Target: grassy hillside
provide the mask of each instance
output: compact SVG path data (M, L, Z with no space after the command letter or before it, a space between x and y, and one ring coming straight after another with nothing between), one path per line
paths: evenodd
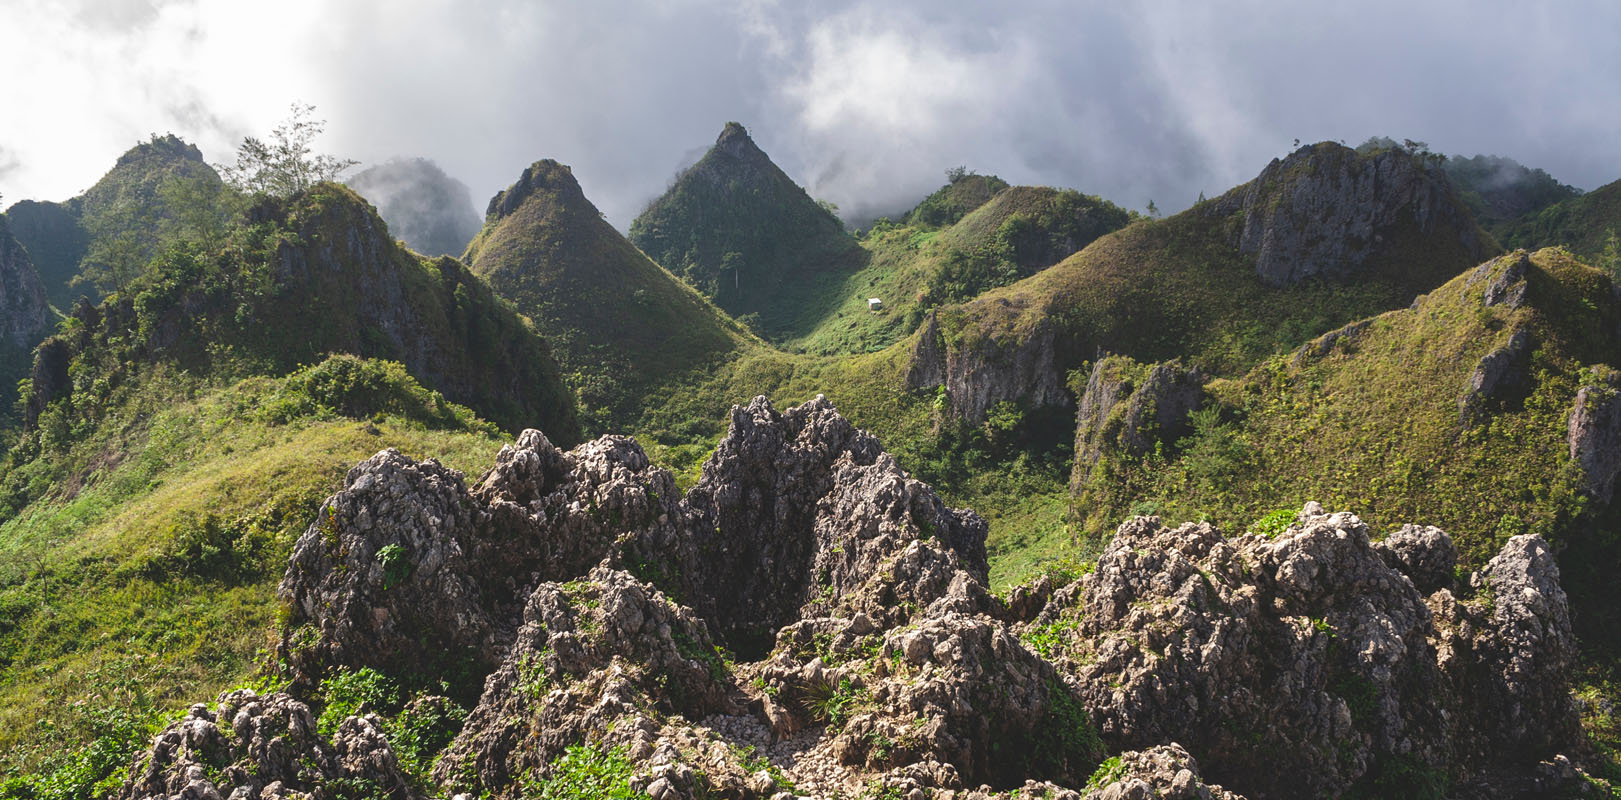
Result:
M929 308L970 299L987 290L1015 282L1056 263L1104 235L1124 227L1132 219L1130 213L1095 196L1044 187L1010 187L994 177L967 176L942 188L906 217L909 221L941 216L925 212L938 197L960 200L971 192L949 193L963 185L982 187L997 184L1003 187L939 230L919 221L901 225L880 221L863 237L862 246L871 254L866 267L844 279L840 301L812 331L785 344L791 349L824 354L874 352L914 333ZM881 309L870 310L867 300L874 297L883 301Z
M46 491L0 526L0 787L52 797L88 796L90 786L117 787L131 751L178 705L247 682L263 662L276 634L275 589L293 542L352 464L387 446L464 469L483 469L503 441L492 426L416 383L400 365L342 356L283 378L254 378L222 383L156 364L127 383L119 409L67 440L45 438L26 464L7 464L7 478L52 475Z
M79 272L79 265L88 250L90 236L71 205L51 202L25 201L12 205L4 215L12 233L28 252L43 283L48 300L58 309L70 309L74 299L83 294L95 295L94 287L83 289L68 285Z
M424 383L510 431L537 426L562 443L579 440L572 395L564 388L546 344L522 317L454 259L425 260L396 244L370 206L344 186L321 184L289 201L264 200L219 251L206 252L187 242L168 248L129 289L98 307L77 309L67 329L43 345L23 401L39 436L71 436L74 425L118 410L124 385L148 364L161 363L206 376L279 375L337 352L401 361Z
M156 134L122 154L112 169L85 192L63 203L19 203L7 211L18 237L33 257L51 302L65 312L81 294L96 302L103 289L128 282L167 244L184 235L202 234L214 246L230 225L240 201L224 184L196 147L174 136ZM72 283L80 275L98 280Z
M660 264L689 282L717 305L773 341L801 336L825 316L846 276L865 264L865 253L834 214L817 203L758 148L741 125L729 122L713 147L630 225L629 239Z
M980 175L959 167L948 171L948 183L928 196L903 217L902 223L914 226L938 228L954 224L1010 186L1007 182L994 175Z
M1445 161L1444 169L1463 199L1482 226L1499 238L1520 219L1535 214L1552 205L1579 196L1582 191L1559 182L1543 170L1528 168L1511 159L1497 156L1477 155L1472 157L1452 156Z
M597 433L621 430L632 421L654 388L683 380L684 373L707 371L734 352L764 345L691 288L653 262L603 220L566 167L548 159L528 167L517 183L492 199L485 226L468 248L466 259L472 270L532 319L549 342L580 399L588 426Z
M1207 407L1193 416L1193 432L1165 450L1137 459L1110 457L1089 474L1078 473L1076 508L1086 532L1101 535L1132 511L1152 508L1172 518L1207 518L1236 530L1277 508L1297 508L1308 499L1356 512L1379 529L1419 520L1448 529L1474 563L1481 563L1514 533L1537 532L1562 542L1585 507L1570 462L1566 422L1578 389L1615 357L1615 325L1621 318L1608 278L1561 251L1543 250L1530 257L1526 302L1485 304L1485 288L1525 255L1513 253L1461 275L1418 300L1412 308L1385 313L1288 354L1272 357L1239 378L1209 383ZM1496 395L1469 401L1471 376L1488 353L1503 351L1515 337L1530 337L1524 362Z

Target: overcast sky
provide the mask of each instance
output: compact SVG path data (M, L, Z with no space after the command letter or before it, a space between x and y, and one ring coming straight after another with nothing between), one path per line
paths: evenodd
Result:
M0 200L66 199L91 185L123 151L150 133L172 132L198 144L212 162L229 161L242 135L267 133L297 100L312 103L329 124L320 149L371 164L396 156L427 156L471 187L478 209L534 160L550 157L571 165L587 194L621 229L733 120L742 122L775 161L817 197L839 203L847 218L904 209L943 182L943 171L958 164L1013 181L1076 188L1140 210L1149 200L1170 211L1247 180L1298 140L1359 142L1374 134L1425 140L1442 153L1507 155L1587 190L1621 177L1621 2L1120 2L884 0L880 2L528 0L0 0Z

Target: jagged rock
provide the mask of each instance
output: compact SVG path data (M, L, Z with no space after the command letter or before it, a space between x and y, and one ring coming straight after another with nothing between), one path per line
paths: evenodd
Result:
M982 339L947 348L936 314L932 311L913 344L906 381L908 391L944 385L949 408L954 416L976 423L984 420L988 410L999 402L1021 400L1033 407L1060 406L1070 401L1057 360L1057 331L1048 319L1037 319L1028 334L1007 342ZM998 297L990 301L1012 309L1009 313L1029 312L1028 300L1016 301Z
M1520 386L1525 377L1526 361L1531 345L1530 335L1522 328L1516 328L1505 344L1481 357L1468 379L1464 393L1459 400L1459 413L1466 418L1477 414L1490 401L1497 399L1511 388Z
M971 512L948 509L927 486L906 476L871 435L854 427L822 396L780 414L762 397L732 411L731 427L684 502L696 516L680 540L646 539L636 545L637 558L663 557L677 573L671 579L678 592L734 646L748 650L769 642L777 628L799 617L806 604L840 599L863 583L879 565L903 551L912 540L934 538L961 558L961 565L983 580L987 570L984 542L986 523ZM914 600L925 604L935 597L924 595Z
M1242 796L1228 791L1218 785L1209 785L1202 782L1195 759L1178 744L1172 743L1140 751L1129 751L1119 755L1119 765L1111 770L1107 779L1088 787L1083 800L1245 800Z
M447 783L474 774L482 787L503 787L536 770L541 770L569 745L586 739L618 743L608 735L622 728L639 729L654 710L695 719L732 709L725 669L704 625L691 611L623 572L598 566L584 580L568 584L544 583L530 596L518 638L500 667L487 679L482 699L436 769L438 779Z
M11 348L25 352L33 348L49 330L52 318L43 285L27 252L11 234L4 217L0 215L0 339Z
M1457 551L1449 535L1444 531L1433 526L1422 526L1409 524L1390 534L1383 540L1373 544L1374 549L1390 567L1409 577L1420 592L1427 595L1452 583L1457 562Z
M1607 503L1613 498L1616 479L1621 472L1621 379L1614 370L1601 370L1601 380L1593 385L1583 386L1578 392L1567 422L1567 441L1570 458L1582 468L1584 490L1601 502Z
M1456 747L1462 757L1482 768L1495 761L1516 762L1531 756L1549 757L1580 742L1576 709L1569 693L1569 676L1578 655L1569 619L1567 598L1559 583L1559 571L1551 549L1540 536L1514 536L1474 579L1476 596L1472 602L1461 602L1448 591L1438 592L1429 599L1439 622L1438 660L1456 687L1457 696L1467 700L1455 713L1461 717Z
M342 721L332 744L321 741L314 718L305 704L282 692L261 696L250 690L239 690L220 695L213 713L204 704L193 705L186 718L167 727L145 752L138 754L129 777L118 794L119 800L167 800L177 797L189 800L268 800L293 796L332 797L321 788L341 780L366 789L369 797L410 800L420 797L400 772L396 757L374 718L350 717Z
M298 541L278 594L297 611L281 650L306 679L313 680L327 663L390 668L431 668L447 648L492 670L516 631L530 588L541 580L565 580L582 575L607 554L619 532L668 523L676 492L668 472L652 467L641 448L627 437L602 437L565 454L557 451L540 431L528 430L498 455L495 467L469 492L461 475L432 461L418 462L387 449L349 471L345 489L324 503L317 519ZM301 623L312 626L316 636L299 632Z
M1512 310L1523 306L1528 286L1525 277L1530 266L1529 255L1524 251L1518 251L1502 259L1509 262L1507 267L1497 272L1497 264L1489 262L1476 269L1477 273L1484 269L1487 274L1496 273L1484 290L1482 300L1484 307L1503 305Z
M1408 153L1392 149L1364 156L1340 145L1326 142L1302 147L1284 159L1274 161L1241 192L1231 192L1212 204L1209 213L1222 216L1243 212L1242 225L1234 230L1233 244L1242 252L1256 256L1256 272L1264 283L1277 287L1292 286L1315 276L1343 281L1353 279L1380 251L1387 235L1398 225L1413 224L1422 234L1452 236L1477 261L1486 248L1466 208L1457 200L1443 171Z
M1102 360L1095 366L1079 403L1075 451L1076 476L1086 476L1107 452L1136 459L1154 450L1157 444L1171 442L1187 432L1189 416L1202 404L1204 376L1196 369L1188 369L1173 361L1144 368L1124 356L1113 356Z
M1440 775L1476 773L1511 757L1520 765L1575 743L1568 702L1568 615L1551 558L1539 538L1512 541L1489 571L1505 591L1524 596L1485 618L1460 612L1434 616L1413 581L1386 563L1388 555L1428 580L1447 559L1446 538L1408 530L1391 547L1374 548L1361 521L1351 514L1326 514L1310 503L1296 524L1273 540L1250 533L1229 541L1205 523L1166 528L1154 517L1125 522L1077 592L1059 591L1037 622L1073 621L1060 663L1075 671L1108 745L1129 750L1177 740L1200 757L1220 782L1252 796L1335 796L1359 781L1397 769ZM1467 745L1473 728L1505 728L1484 718L1465 726L1459 720L1471 714L1541 720L1542 728L1512 722L1497 735L1524 745L1515 753ZM1444 552L1419 554L1426 543ZM1465 663L1498 665L1465 669Z

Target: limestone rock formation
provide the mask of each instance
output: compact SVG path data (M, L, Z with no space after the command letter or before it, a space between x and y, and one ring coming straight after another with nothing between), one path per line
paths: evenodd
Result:
M1120 754L1118 764L1102 768L1100 777L1084 796L1084 800L1245 800L1217 785L1207 785L1200 779L1195 759L1180 745L1172 743L1140 751L1132 751Z
M375 717L350 717L343 721L331 742L322 741L307 705L284 693L261 696L250 689L221 694L213 711L203 704L194 705L185 718L168 726L138 758L117 797L121 800L291 800L306 797L331 797L330 789L342 783L366 796L391 800L413 800L422 796L409 785Z
M1445 588L1426 599L1409 575L1386 563L1385 554L1429 585L1452 554L1449 539L1424 529L1400 531L1395 542L1376 549L1360 519L1307 504L1297 523L1273 540L1250 533L1230 540L1204 523L1165 528L1153 517L1124 523L1090 575L1058 592L1035 622L1039 629L1063 633L1057 662L1075 673L1110 748L1146 748L1175 739L1203 760L1210 776L1253 797L1336 796L1355 786L1383 785L1397 776L1438 781L1495 770L1509 760L1522 765L1578 746L1574 712L1568 700L1568 671L1573 655L1567 610L1548 548L1538 537L1516 537L1485 571L1487 585L1516 595L1490 611L1483 597L1460 603ZM1528 715L1540 721L1533 727L1516 723Z
M1598 372L1599 380L1578 390L1574 406L1568 416L1567 437L1570 458L1581 467L1584 478L1584 489L1600 502L1608 502L1613 498L1616 479L1621 473L1621 377L1613 370L1602 368Z
M1204 522L1171 528L1148 516L1123 523L1091 573L1060 587L1047 578L998 598L987 591L983 520L948 507L821 398L780 413L762 398L733 410L730 431L685 497L630 439L607 436L565 452L527 430L470 489L458 473L387 450L358 466L298 543L281 590L293 613L281 648L303 693L328 669L365 667L442 676L446 653L484 680L478 702L427 777L426 791L451 796L533 797L584 751L616 760L623 786L660 800L858 796L1067 798L1270 798L1396 792L1451 783L1488 796L1524 796L1585 781L1569 681L1576 647L1552 552L1538 536L1515 536L1483 570L1459 580L1451 538L1433 527L1407 526L1376 543L1358 517L1308 504L1284 533L1228 538ZM343 719L332 742L322 740L300 699L238 692L170 727L134 763L123 797L328 797L364 785L377 797L414 798L380 721L362 714Z
M1107 453L1116 453L1133 459L1151 452L1157 444L1171 442L1188 431L1188 418L1202 403L1204 376L1196 369L1188 369L1176 362L1142 366L1124 356L1114 356L1099 361L1093 370L1079 403L1075 450L1075 469L1078 476L1089 470Z
M53 319L42 284L28 253L11 234L4 217L0 217L0 344L9 349L25 352L36 346L49 330Z
M1313 277L1350 281L1381 250L1390 231L1401 225L1412 225L1423 235L1452 236L1478 260L1486 248L1466 207L1457 199L1444 172L1418 156L1392 148L1365 156L1338 144L1326 142L1304 146L1282 160L1275 160L1241 192L1231 192L1213 204L1212 213L1224 216L1241 210L1244 218L1232 242L1241 251L1255 256L1257 273L1268 286L1291 286Z

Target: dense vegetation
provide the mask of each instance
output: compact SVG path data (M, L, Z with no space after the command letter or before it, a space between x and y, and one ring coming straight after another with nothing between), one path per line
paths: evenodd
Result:
M1215 521L1229 531L1274 527L1306 499L1357 512L1380 530L1413 520L1446 527L1475 566L1510 534L1539 531L1562 547L1598 694L1610 679L1621 617L1605 610L1603 577L1621 555L1615 511L1584 496L1564 438L1574 392L1612 373L1620 313L1609 276L1579 260L1607 264L1618 184L1575 198L1543 173L1485 157L1446 162L1465 202L1507 242L1569 243L1532 256L1524 306L1484 305L1481 278L1455 242L1401 224L1358 280L1268 288L1235 243L1241 220L1214 201L1153 221L1077 191L1015 186L961 169L899 222L880 220L857 241L730 124L715 148L633 224L630 242L605 222L563 165L541 160L496 199L464 259L425 259L397 245L370 206L335 183L245 205L177 140L155 138L130 152L98 187L66 205L20 204L11 211L63 289L87 250L135 231L138 260L97 303L80 302L39 352L20 407L27 423L0 466L0 797L90 797L106 793L134 750L179 703L272 675L277 581L292 544L353 463L388 445L465 470L481 469L511 432L534 425L565 446L586 434L631 433L687 486L725 428L728 407L763 393L783 408L824 392L847 418L876 433L904 468L991 520L991 581L1000 592L1041 573L1073 575L1101 538L1130 513ZM1213 377L1186 429L1145 454L1112 453L1084 471L1073 469L1074 401L1103 353L1106 367L1139 384L1150 364L1175 358ZM922 336L935 335L950 352L1005 357L1040 331L1052 332L1053 365L1070 380L1064 401L1038 406L1018 397L989 405L981 420L955 414L945 387L906 388ZM413 703L436 688L366 671L329 676L316 697L325 726L364 704L381 716L413 779L423 780L464 709ZM572 748L532 790L537 796L628 792L621 753ZM1531 338L1519 387L1460 405L1477 364L1521 330ZM1303 342L1360 320L1366 322L1321 348ZM1492 194L1506 169L1516 200ZM1502 210L1522 200L1533 208L1517 219Z
M684 278L717 305L768 338L778 340L804 334L825 314L843 277L861 267L866 255L833 212L815 201L762 153L738 123L728 123L714 146L702 159L679 175L672 186L631 223L629 239L665 268Z

